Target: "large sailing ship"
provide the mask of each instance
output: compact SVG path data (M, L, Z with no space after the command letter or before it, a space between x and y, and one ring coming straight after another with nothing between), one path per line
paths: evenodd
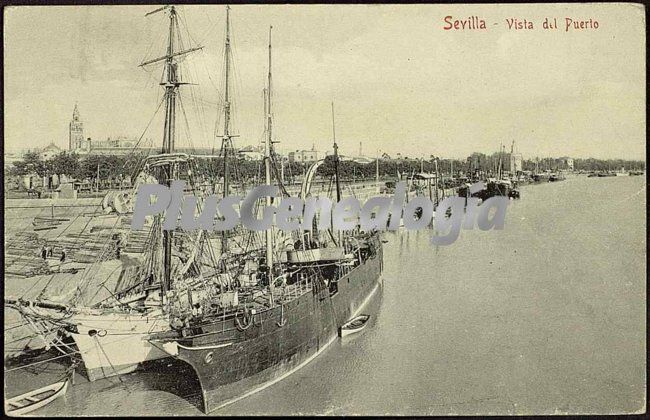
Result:
M378 232L361 232L358 227L349 231L319 228L320 214L308 230L298 229L289 233L268 229L258 238L258 233L239 230L222 232L218 242L202 231L165 230L163 217L157 216L148 221L151 248L130 286L113 294L111 301L94 307L6 298L4 303L19 310L43 336L50 334L49 342L62 352L81 356L90 380L133 371L143 362L172 356L190 365L196 373L201 385L205 411L209 412L230 403L282 378L310 361L336 339L341 327L358 315L372 295L380 288L383 265L382 241ZM222 172L218 182L213 177L204 190L196 183L201 158L175 151L176 109L181 84L177 59L202 47L175 50L178 25L177 12L173 6L165 6L151 13L165 11L170 17L167 53L142 65L164 62L165 118L162 153L147 157L143 162L140 183L153 180L166 185L177 179L187 179L190 191L197 197L197 211L201 211L205 194L220 192L226 197L232 188L229 153L232 149L230 86L231 49L230 36L230 8L226 9L224 117L221 154ZM264 168L266 185L278 184L281 193L275 202L291 199L278 170L273 135L271 52L271 28L269 34L267 85L264 90L265 104ZM334 110L332 105L335 201L341 201L338 148L334 127ZM317 162L308 170L299 193L302 199L309 198L312 181L321 162ZM256 211L261 212L264 203L257 203ZM122 198L115 207L125 207ZM269 196L265 205L273 204Z
M198 251L207 241L202 232L167 231L162 229L162 216L147 219L144 249L135 270L124 270L120 277L128 277L121 288L110 292L110 298L90 306L85 305L81 298L83 290L93 279L88 275L82 277L71 298L64 302L52 301L45 298L43 289L38 299L5 298L5 305L17 310L46 344L46 350L52 347L81 361L90 381L135 371L142 362L169 357L176 349L154 345L145 339L152 333L169 330L169 307L165 305L167 294L176 287L176 281L184 285L203 280L203 276L216 275L216 270L206 270L204 266L213 267L217 265L213 255L209 262ZM131 192L110 192L101 203L107 212L118 212L117 221L112 225L111 233L132 211L132 199L140 184L156 182L169 186L174 179L187 179L190 191L200 197L206 193L205 189L196 185L197 157L175 151L176 129L176 111L178 104L182 105L179 87L186 83L180 80L179 59L203 47L177 48L181 43L178 14L174 6L165 6L147 14L147 16L165 11L169 18L169 29L166 52L163 56L144 61L141 67L164 63L163 76L160 84L165 91L162 101L165 105L164 126L161 154L147 156L137 164L140 169ZM104 263L102 250L93 265L100 266ZM131 231L127 236L137 233Z
M178 327L172 334L166 333L157 334L151 339L162 345L176 343L178 358L192 366L200 381L205 411L210 412L246 396L284 377L307 363L326 348L338 336L340 327L357 315L379 286L382 269L382 243L378 233L320 231L314 222L314 229L292 232L293 243L286 247L274 245L275 234L269 228L265 233L265 251L263 257L246 261L258 265L257 281L235 291L237 298L218 296L203 300L201 313ZM273 162L273 139L271 55L271 28L269 34L269 65L265 95L266 126L265 145L265 174L267 185L272 184ZM336 201L341 200L341 189L338 171L338 149L333 129L336 193ZM312 177L320 163L316 162L310 169L301 189L302 199L309 197ZM284 194L281 200L288 198L280 178L276 178Z

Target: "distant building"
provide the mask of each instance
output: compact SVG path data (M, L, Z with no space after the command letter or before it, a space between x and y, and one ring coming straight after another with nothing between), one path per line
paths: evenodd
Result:
M78 107L75 103L72 119L69 124L69 150L71 151L84 148L84 144L83 123L80 118L80 115L78 109Z
M115 138L109 138L104 141L95 141L92 146L92 149L108 149L113 148L117 149L124 148L133 148L137 143L137 139L130 139L124 136L119 136Z
M90 145L89 152L93 154L106 155L125 155L131 153L137 142L137 140L128 138L121 136L122 137L110 138L110 137L103 141L92 141L88 139Z
M569 157L561 157L560 160L562 164L563 168L561 169L567 169L571 171L575 170L574 169L574 159Z
M338 157L340 161L345 162L349 162L354 161L354 157L345 155L339 154Z
M160 152L160 148L143 147L138 144L138 140L133 138L128 138L124 136L120 136L113 138L110 137L106 140L102 141L94 141L90 138L89 138L78 143L80 147L73 150L75 152L81 154L114 155L126 155L134 152L135 151L143 151L150 153ZM147 143L151 143L151 141L147 139Z
M4 153L4 169L5 171L9 170L13 167L15 162L21 161L23 158L23 154L25 154L21 151L9 151L5 150Z
M510 154L510 172L514 174L518 173L518 172L522 171L523 159L522 155L519 153L514 153Z
M138 143L138 139L129 138L122 136L114 138L109 138L104 141L93 141L90 137L84 139L83 125L77 105L75 103L72 119L69 124L69 150L79 154L119 155L125 155L133 152ZM138 150L143 150L151 153L158 149L148 147L138 147Z
M352 160L356 163L365 164L367 164L375 162L376 159L371 158L363 156L357 156L359 157L354 157L350 160Z
M252 161L259 161L263 159L264 158L264 154L256 151L244 151L239 153L244 157L245 160Z
M484 154L474 152L476 153L472 153L467 159L467 162L471 170L477 170L481 169L484 164L485 166L485 164L487 160L487 156Z
M289 162L299 162L297 163L313 162L317 161L319 157L317 150L311 149L313 150L298 150L294 152L290 152L288 155Z
M92 142L91 138L86 138L88 139L78 141L76 147L72 151L76 153L82 154L86 154L90 152L92 145L91 141Z
M57 155L62 152L62 150L52 142L47 146L39 151L39 154L42 160L47 160Z
M264 157L264 153L252 146L247 146L241 149L240 149L238 153L246 160L253 161L258 161L263 159Z

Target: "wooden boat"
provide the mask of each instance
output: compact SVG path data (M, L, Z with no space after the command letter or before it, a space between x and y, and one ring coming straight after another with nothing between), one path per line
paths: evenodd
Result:
M340 336L342 337L359 331L363 329L367 323L370 317L371 316L363 314L353 318L353 319L341 326L340 331Z
M42 407L59 397L65 394L69 381L69 377L67 379L33 391L5 400L5 411L7 415L12 416L25 414Z

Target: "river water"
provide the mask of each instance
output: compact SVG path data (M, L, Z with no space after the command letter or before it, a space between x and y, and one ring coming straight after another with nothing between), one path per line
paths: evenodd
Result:
M371 324L360 333L336 340L324 353L302 369L270 387L212 414L216 415L349 414L429 415L603 413L639 412L645 408L646 250L646 197L644 177L570 178L566 181L521 187L522 198L509 204L504 231L464 230L454 244L442 248L429 245L430 231L386 234L384 285L363 311L372 315ZM152 374L137 373L92 383L79 383L69 389L65 397L32 414L39 415L129 415L200 414L197 384L186 378L158 378Z

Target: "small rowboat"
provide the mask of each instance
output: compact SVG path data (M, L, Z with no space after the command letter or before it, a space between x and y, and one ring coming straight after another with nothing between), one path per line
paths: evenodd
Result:
M359 331L363 329L367 323L371 315L366 315L362 314L362 315L357 316L344 324L340 329L340 336L342 337Z
M7 415L12 416L25 414L42 407L59 397L65 394L68 385L69 379L65 379L65 380L12 398L5 400L5 411Z

